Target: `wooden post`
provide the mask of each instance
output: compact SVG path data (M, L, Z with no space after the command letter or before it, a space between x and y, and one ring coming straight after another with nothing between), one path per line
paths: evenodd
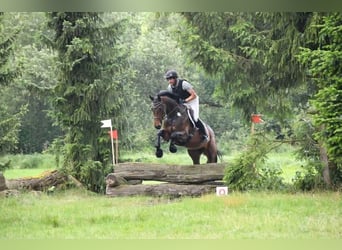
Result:
M115 160L116 158L116 164L118 164L119 154L118 155L119 150L118 143L118 138L116 138L115 143L115 151L116 155Z

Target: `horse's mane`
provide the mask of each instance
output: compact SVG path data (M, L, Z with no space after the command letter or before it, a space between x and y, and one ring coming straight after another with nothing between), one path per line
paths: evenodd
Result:
M166 96L173 99L177 101L179 98L179 96L178 95L173 93L166 90L161 90L158 94L158 96Z
M179 99L180 99L179 95L172 93L166 90L161 90L158 94L159 97L164 96L166 96L174 100L178 103L179 103Z

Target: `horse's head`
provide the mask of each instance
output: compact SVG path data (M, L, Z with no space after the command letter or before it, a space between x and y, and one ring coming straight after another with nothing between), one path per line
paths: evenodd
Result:
M152 105L151 109L153 113L154 119L154 126L156 129L160 129L162 125L163 117L164 119L165 113L164 106L159 95L153 96L155 97L150 96L150 98L152 101Z
M167 91L163 90L164 91L161 91L156 95L154 97L150 96L150 98L152 101L152 110L154 117L154 127L159 130L162 126L163 121L166 116L169 118L173 119L177 116L179 117L180 115L179 111L181 107L179 103L179 97L176 95Z

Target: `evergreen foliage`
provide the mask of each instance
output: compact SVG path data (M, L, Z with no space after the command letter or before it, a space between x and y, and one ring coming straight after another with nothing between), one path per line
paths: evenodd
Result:
M106 129L100 128L102 119L112 119L113 127L119 131L120 150L152 150L156 132L152 125L149 96L167 87L167 83L163 77L165 71L172 68L193 84L200 97L201 119L209 123L215 131L221 151L239 151L248 144L246 150L228 165L233 167L227 172L226 181L232 187L243 190L251 188L284 188L277 169L273 170L263 164L270 146L268 141L260 135L250 137L250 114L261 113L265 122L264 136L284 138L287 142L299 146L298 156L305 160L303 171L297 174L295 185L304 190L325 187L338 187L341 183L341 58L341 13L312 13L278 12L268 13L212 12L190 13L79 13L75 12L59 13L10 13L0 14L0 153L29 153L46 151L55 153L57 164L87 185L89 189L100 192L104 189L103 177L111 168L111 146ZM282 131L275 135L268 132L274 125L288 129L288 134Z
M321 148L325 148L328 158L328 166L332 183L327 184L340 185L342 181L342 116L341 118L342 110L342 69L341 65L342 57L342 17L340 13L330 13L326 15L318 14L311 25L312 32L317 34L317 39L309 41L316 46L303 48L299 56L300 61L308 68L308 78L314 82L317 86L318 91L311 101L315 110L313 117L313 121L316 128L314 136Z
M310 98L317 112L314 116L315 135L309 135L319 141L319 158L322 163L328 165L329 171L324 168L317 171L318 175L323 175L325 183L330 185L333 179L333 183L341 183L341 114L341 17L341 13L236 13L182 13L188 24L179 33L179 39L194 62L200 65L209 73L216 76L220 79L220 86L215 95L224 102L231 102L233 106L241 109L247 122L253 112L265 114L280 122L285 123L288 118L293 119L296 113L307 110L307 103ZM305 79L306 73L312 76ZM327 153L329 158L325 161ZM241 166L246 166L240 161ZM245 173L251 172L245 169Z
M11 106L1 100L0 105L0 115L1 119L0 122L0 154L9 153L14 152L19 141L18 134L19 134L22 118L26 111L26 107L25 105L12 112L8 109ZM19 72L18 68L16 68L12 62L13 44L14 40L16 36L16 32L10 33L6 32L5 28L3 24L3 13L0 12L0 94L2 95L5 88L9 86L13 82L14 78L18 76Z
M251 136L247 142L245 149L236 157L232 161L226 169L224 179L225 183L233 190L247 191L248 190L281 190L285 188L285 185L281 176L282 170L268 167L265 163L267 159L267 154L281 145L282 141L273 141L269 136L265 136L265 132L263 131Z
M304 38L298 27L298 21L304 19L302 26L305 27L307 15L300 13L211 13L183 13L190 25L180 31L180 42L185 46L192 61L199 64L209 73L217 76L221 82L217 94L221 100L232 102L233 106L242 110L246 120L250 119L250 114L259 112L271 115L278 120L282 120L291 113L290 91L301 84L302 72L299 64L295 57L300 45L304 44Z
M98 13L51 13L49 27L55 31L53 46L58 53L59 68L57 85L54 89L54 108L52 115L65 134L64 159L63 168L86 184L91 191L104 192L104 177L111 171L110 148L103 138L109 136L101 128L100 120L115 117L119 117L122 100L120 96L120 74L125 65L124 54L118 44L117 40L122 28L118 22L110 27L104 26ZM100 170L101 177L97 176Z

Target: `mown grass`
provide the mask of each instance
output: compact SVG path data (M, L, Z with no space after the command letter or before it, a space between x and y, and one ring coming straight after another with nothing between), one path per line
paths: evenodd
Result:
M172 200L167 198L139 197L111 198L81 190L74 189L65 191L59 190L53 195L30 193L24 193L16 197L0 198L0 239L340 239L342 235L342 207L341 196L339 192L301 193L280 193L250 192L244 193L234 192L224 197L218 197L213 194L197 198L187 198ZM37 160L37 155L28 159L37 165L32 168L21 167L21 162L25 162L24 155L12 157L13 168L5 171L6 179L38 175L45 170L57 168L52 156L40 155L43 159ZM192 163L186 152L181 150L176 154L165 152L163 159L156 158L153 153L138 153L126 152L121 155L122 161L134 161L188 165ZM267 166L281 168L285 180L290 182L296 171L300 169L302 162L296 160L291 151L274 152L268 155ZM222 159L229 164L234 155L227 155Z
M340 239L342 235L342 219L341 215L342 205L340 193L332 192L287 194L271 193L231 193L227 196L206 195L199 198L187 198L172 200L165 198L141 197L110 198L89 193L83 190L60 191L53 195L25 193L16 197L0 198L0 239Z

